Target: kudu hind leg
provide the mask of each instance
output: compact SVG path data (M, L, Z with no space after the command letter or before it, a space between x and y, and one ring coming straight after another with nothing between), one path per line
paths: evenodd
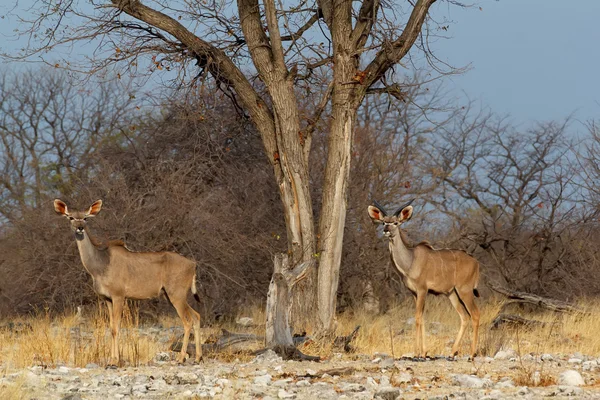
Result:
M473 289L471 288L461 288L458 292L459 297L467 311L471 317L472 324L473 330L473 337L471 347L471 358L475 357L477 353L478 343L478 335L480 316L480 312L478 307L476 304Z
M200 314L194 310L191 306L188 305L193 321L194 337L195 341L196 353L195 360L198 364L198 362L202 361L203 356L202 352L202 348L200 336Z
M184 363L186 358L188 345L189 341L189 337L192 326L193 315L192 312L195 312L187 303L185 299L178 301L172 301L175 299L171 299L173 305L182 321L184 329L184 335L180 354L178 362ZM194 338L199 341L199 336L198 339Z
M448 297L452 305L455 309L459 315L461 320L461 325L451 351L451 357L457 356L459 347L470 318L469 314L461 302L457 294L453 291Z

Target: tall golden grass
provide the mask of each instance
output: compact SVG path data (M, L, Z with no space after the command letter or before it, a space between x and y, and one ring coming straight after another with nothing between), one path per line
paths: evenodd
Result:
M91 362L103 367L109 359L111 338L107 315L103 305L99 305L82 320L73 312L63 316L52 318L45 312L11 322L32 327L17 333L4 329L0 330L0 376L22 368L37 365L52 367L63 365L71 367L84 367ZM600 355L600 306L595 300L580 304L590 315L565 314L561 315L550 312L527 313L522 316L547 323L544 327L529 329L506 329L490 330L489 326L502 306L501 302L489 301L481 304L480 356L492 356L501 348L511 348L523 355L529 353L555 353L570 354L576 352L591 355ZM384 315L372 315L366 312L347 312L338 316L337 335L347 335L358 325L362 326L352 344L356 353L373 355L377 353L384 353L396 357L414 353L414 325L406 322L414 316L414 304L411 300L397 305ZM155 336L143 334L139 324L138 311L135 303L129 303L125 309L120 340L123 366L147 365L159 351L169 351L170 343L160 343ZM425 311L426 331L426 346L430 355L448 355L459 326L459 317L445 298L430 297ZM310 340L302 347L302 352L327 358L342 350L334 348L330 339ZM264 334L264 328L260 326L247 329L236 325L232 320L218 325L203 329L203 341L213 334L218 336L222 328L234 331L249 331L260 335ZM262 305L249 308L239 316L251 316L258 325L265 319ZM180 320L174 315L159 318L163 330L180 325ZM471 338L470 328L463 338L461 353L467 355ZM4 325L9 321L0 321L0 325Z

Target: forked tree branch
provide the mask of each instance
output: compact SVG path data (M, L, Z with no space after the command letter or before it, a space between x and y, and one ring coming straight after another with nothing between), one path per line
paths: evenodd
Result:
M274 152L276 148L274 118L267 105L255 90L241 71L223 51L196 36L176 20L165 14L144 5L139 0L111 0L114 6L132 17L142 21L175 37L190 50L198 56L198 60L201 67L206 67L217 80L233 87L259 129L267 152Z
M420 33L430 7L437 0L418 0L414 6L408 21L402 33L398 39L386 45L385 43L365 70L365 79L359 90L362 92L358 99L363 99L367 89L380 79L392 66L400 61L408 52L412 47Z
M355 27L352 33L351 41L355 44L357 50L362 49L366 42L370 34L376 18L380 4L379 0L364 0L360 9Z

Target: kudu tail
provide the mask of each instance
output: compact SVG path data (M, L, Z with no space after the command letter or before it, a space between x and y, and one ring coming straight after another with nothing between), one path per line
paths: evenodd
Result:
M200 299L198 293L197 295L196 278L196 274L194 274L191 286L191 291L196 301L200 303Z
M480 296L480 294L477 288L479 281L480 274L479 273L480 264L478 262L477 269L477 279L474 286L473 291L474 296L479 298Z

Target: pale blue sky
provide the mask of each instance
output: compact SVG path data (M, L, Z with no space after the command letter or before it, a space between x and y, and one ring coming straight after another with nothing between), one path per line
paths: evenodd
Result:
M464 92L467 96L501 115L510 115L515 123L526 123L537 120L561 119L571 114L581 121L600 117L600 64L600 0L480 0L477 7L465 9L438 2L434 10L436 18L448 17L453 21L448 32L452 39L437 41L434 46L437 56L455 66L471 65L471 69L463 75L451 77L447 87L458 96ZM6 41L16 26L13 15L0 20L0 49L6 51L18 48L18 43ZM12 7L6 4L14 1L9 0L0 5L0 14L4 15ZM24 8L32 0L20 0L19 8ZM4 64L4 68L18 68L15 64Z
M501 114L510 114L516 122L563 118L573 112L576 119L584 120L600 117L600 0L483 0L478 3L482 8L461 9L447 6L443 8L455 22L449 29L453 39L440 42L436 50L439 56L456 66L471 64L472 69L464 75L453 77L451 87L458 91L463 90L473 99L480 100L495 112Z

